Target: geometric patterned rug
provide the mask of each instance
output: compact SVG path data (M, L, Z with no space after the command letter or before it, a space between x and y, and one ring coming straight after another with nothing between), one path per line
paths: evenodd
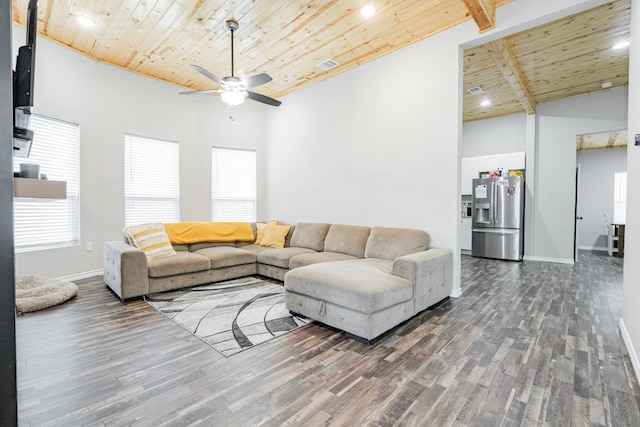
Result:
M145 301L172 320L211 346L217 351L227 357L313 321L303 316L293 316L284 306L284 286L252 277L238 279L147 295Z

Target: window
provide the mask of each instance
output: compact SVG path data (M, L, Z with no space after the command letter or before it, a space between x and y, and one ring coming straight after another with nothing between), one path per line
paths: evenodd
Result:
M177 142L161 140L125 134L125 149L125 226L156 222L180 222L179 178L179 147Z
M42 249L79 245L79 210L79 125L33 114L31 118L31 128L35 133L29 158L14 158L13 163L14 171L19 171L19 163L35 163L40 165L40 173L46 175L48 180L66 181L67 199L47 199L15 198L14 203L14 241L16 252L24 252Z
M233 149L212 147L212 221L241 221L252 222L256 220L256 152L252 150Z
M627 172L619 172L614 174L614 198L613 221L614 224L626 224L626 207L627 185Z

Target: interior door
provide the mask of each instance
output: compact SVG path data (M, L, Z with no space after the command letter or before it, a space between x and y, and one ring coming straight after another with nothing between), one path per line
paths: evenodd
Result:
M574 263L578 263L578 247L579 225L579 221L583 219L579 215L578 208L578 204L580 185L580 164L577 164L576 170L575 199L575 205L574 212L575 216L574 233Z

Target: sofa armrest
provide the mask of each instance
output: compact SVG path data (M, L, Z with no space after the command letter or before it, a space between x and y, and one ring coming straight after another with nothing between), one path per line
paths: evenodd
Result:
M121 241L109 241L104 243L104 282L123 300L129 298L145 295L149 293L148 269L146 256L142 251Z
M413 285L414 298L414 314L415 314L446 298L451 294L453 285L453 255L451 250L446 248L431 248L431 249L399 257L394 260L391 274L401 277L411 281Z

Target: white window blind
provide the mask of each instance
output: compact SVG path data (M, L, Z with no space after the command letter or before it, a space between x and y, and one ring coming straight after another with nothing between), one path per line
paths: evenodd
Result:
M626 207L627 185L627 172L620 172L614 174L614 198L613 221L614 224L626 224Z
M124 147L125 147L125 226L156 222L180 222L179 178L179 146L177 142L161 140L126 134Z
M252 222L256 220L256 152L252 150L233 149L216 147L212 147L212 180L211 184L212 196L212 221L241 221Z
M35 250L77 245L80 239L79 234L80 213L79 198L79 125L33 114L31 118L30 128L34 131L34 138L29 158L14 158L13 163L14 171L19 171L19 163L35 163L40 165L40 173L46 175L48 180L66 181L67 199L54 199L18 198L14 199L14 242L16 252L25 252Z

